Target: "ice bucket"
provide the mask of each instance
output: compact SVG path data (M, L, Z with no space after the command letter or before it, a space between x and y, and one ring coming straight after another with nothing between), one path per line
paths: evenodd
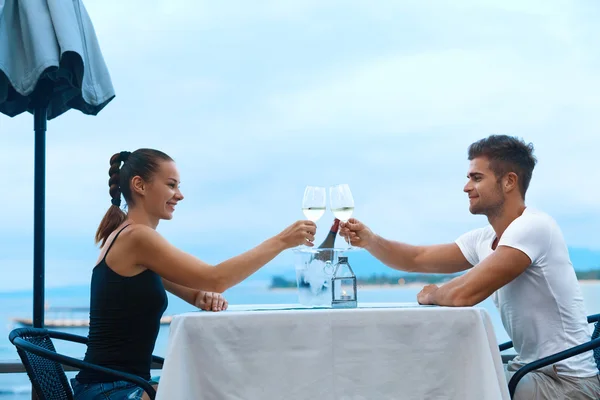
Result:
M338 257L344 253L344 249L320 248L302 247L294 249L295 257L295 269L299 303L306 306L331 306L332 299L331 288L331 280L334 271L334 267L338 261Z

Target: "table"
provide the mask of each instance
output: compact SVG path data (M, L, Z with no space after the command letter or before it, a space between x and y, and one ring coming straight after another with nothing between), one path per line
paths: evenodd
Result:
M283 305L234 307L225 312L193 312L175 316L171 324L168 348L157 395L157 400L174 399L245 399L353 399L459 399L464 400L509 399L503 368L492 324L486 310L475 307L456 308L423 306L415 304L361 304L355 309L309 309Z

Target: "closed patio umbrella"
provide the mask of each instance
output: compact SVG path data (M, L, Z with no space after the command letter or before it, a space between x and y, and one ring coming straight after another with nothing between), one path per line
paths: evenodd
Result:
M97 115L115 96L108 70L106 66L90 19L81 0L0 0L0 112L13 117L26 111L33 114L35 140L34 161L34 250L33 258L34 279L33 327L43 327L44 316L45 230L45 183L46 121L57 117L71 109L76 109L88 115Z

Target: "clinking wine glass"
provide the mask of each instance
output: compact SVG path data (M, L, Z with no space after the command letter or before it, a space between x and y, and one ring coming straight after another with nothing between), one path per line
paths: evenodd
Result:
M307 186L305 189L302 205L302 209L304 214L307 219L313 222L318 221L322 217L325 212L326 208L326 190L324 187L314 186Z
M313 186L307 186L305 189L302 204L302 210L304 214L307 219L313 222L317 222L321 218L325 212L326 208L326 191L325 187Z
M330 187L330 206L333 213L336 218L345 223L351 218L354 210L354 200L348 184L340 184ZM347 249L351 248L348 239L347 242L348 244Z

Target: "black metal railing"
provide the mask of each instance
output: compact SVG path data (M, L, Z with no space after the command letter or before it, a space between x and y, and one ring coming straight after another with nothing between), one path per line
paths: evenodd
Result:
M18 358L13 360L0 360L0 374L26 373L25 368L22 363ZM162 370L162 364L160 363L153 362L151 369L154 370ZM79 369L67 365L63 365L63 367L66 372L73 371L79 371ZM81 358L76 358L82 361L84 360Z

